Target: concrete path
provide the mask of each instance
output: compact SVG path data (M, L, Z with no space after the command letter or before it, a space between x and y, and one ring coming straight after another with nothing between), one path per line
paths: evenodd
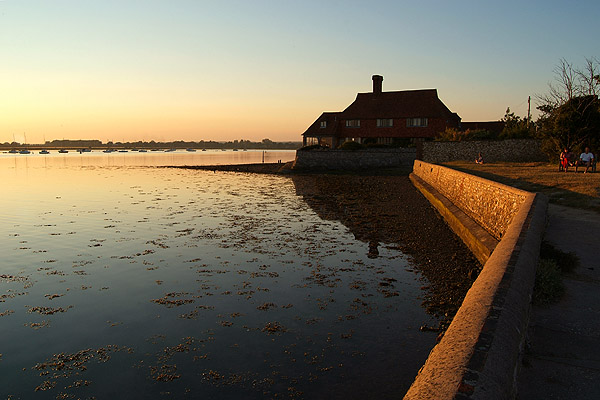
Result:
M530 346L524 357L524 363L518 377L518 399L600 399L600 214L551 204L549 208L549 225L546 232L545 239L559 249L566 252L576 252L582 264L564 279L566 290L565 296L556 304L544 307L533 307L528 335Z

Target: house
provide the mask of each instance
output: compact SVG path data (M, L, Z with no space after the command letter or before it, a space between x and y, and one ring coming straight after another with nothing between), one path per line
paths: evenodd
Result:
M365 93L358 93L354 102L341 112L324 112L303 134L303 145L319 144L328 147L335 148L347 141L355 141L361 143L391 144L395 142L406 140L418 141L419 139L432 138L447 128L460 128L460 118L457 114L450 111L438 97L436 89L415 90L383 92L382 87L383 77L379 75L373 75L373 92Z

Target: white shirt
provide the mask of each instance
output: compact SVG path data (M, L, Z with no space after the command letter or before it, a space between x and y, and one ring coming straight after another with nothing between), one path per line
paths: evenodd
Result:
M591 152L585 153L585 152L580 155L580 159L585 162L590 162L594 158L592 153Z

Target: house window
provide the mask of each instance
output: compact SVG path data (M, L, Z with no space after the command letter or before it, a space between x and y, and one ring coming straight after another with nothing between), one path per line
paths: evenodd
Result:
M377 138L377 144L381 144L388 145L392 144L392 138L388 137L380 137L382 138Z
M327 121L320 121L320 128L326 128L327 124Z
M428 125L428 119L426 118L408 118L407 121L407 127L427 127Z
M360 120L346 120L345 125L346 127L353 128L359 128L360 126Z
M377 119L377 127L392 127L393 125L393 119Z

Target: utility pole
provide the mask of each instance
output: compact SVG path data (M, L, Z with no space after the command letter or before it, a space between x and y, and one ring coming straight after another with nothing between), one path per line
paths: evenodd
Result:
M528 127L529 129L531 116L530 111L530 102L531 98L532 97L528 96L528 106L527 123L527 129Z

